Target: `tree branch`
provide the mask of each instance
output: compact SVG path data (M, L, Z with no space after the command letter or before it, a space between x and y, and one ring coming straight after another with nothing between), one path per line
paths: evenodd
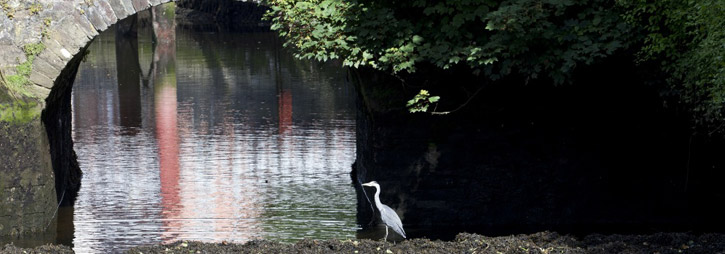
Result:
M444 115L455 112L461 109L471 102L473 98L477 96L477 94L486 86L481 86L480 88L476 90L473 95L469 96L469 98L462 104L453 110L447 111L438 112L434 110L434 111L430 113L433 115Z

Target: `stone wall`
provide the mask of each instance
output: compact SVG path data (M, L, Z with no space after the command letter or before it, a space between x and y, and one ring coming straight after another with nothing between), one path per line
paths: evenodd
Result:
M12 104L0 103L0 145L0 235L17 235L45 230L51 223L56 205L56 198L54 186L54 175L52 170L50 154L48 150L48 141L43 124L40 119L40 108L32 103L18 103Z

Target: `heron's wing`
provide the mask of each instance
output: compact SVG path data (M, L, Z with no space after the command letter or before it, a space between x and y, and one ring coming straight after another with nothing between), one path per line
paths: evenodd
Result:
M391 208L388 206L383 204L380 208L381 218L384 223L391 228L397 233L406 238L406 237L405 233L403 229L403 225L399 217L395 211Z

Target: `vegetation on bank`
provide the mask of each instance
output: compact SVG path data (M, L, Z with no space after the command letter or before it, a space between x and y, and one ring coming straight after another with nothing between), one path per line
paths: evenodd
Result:
M368 66L402 76L415 72L422 67L432 66L438 69L464 69L481 78L481 86L490 82L527 83L532 80L554 85L575 83L572 76L579 67L596 63L616 55L630 55L649 84L656 85L665 99L673 101L692 115L693 127L706 129L710 132L723 131L725 104L725 19L725 2L718 0L688 1L666 0L662 1L630 0L609 1L601 0L505 0L395 1L373 0L266 0L265 4L272 7L267 16L272 22L272 28L287 40L285 45L296 49L296 57L317 60L340 59L344 65L353 67ZM409 104L411 111L424 111L430 103L421 103Z
M725 1L717 0L686 1L668 0L662 1L628 0L618 0L618 4L626 11L622 15L623 19L637 28L639 49L636 59L641 65L654 65L656 69L649 81L653 83L662 82L666 84L661 93L682 103L692 114L696 125L704 128L709 132L723 132L722 126L725 122L725 31Z

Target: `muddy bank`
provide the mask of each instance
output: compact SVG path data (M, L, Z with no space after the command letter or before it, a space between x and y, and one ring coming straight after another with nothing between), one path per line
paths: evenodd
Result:
M592 235L582 238L561 235L549 232L532 234L496 237L487 237L479 235L462 233L458 235L454 241L433 241L425 239L416 239L395 243L367 240L331 240L327 241L303 240L293 245L262 241L250 242L242 245L207 244L195 242L179 242L168 245L145 247L132 249L127 253L166 253L167 249L175 253L679 253L683 252L692 253L725 253L725 234L708 234L698 235L674 233L661 233L649 235Z
M645 235L604 235L594 234L584 237L576 237L549 232L542 232L533 234L493 237L488 237L475 234L460 233L453 241L433 241L425 239L414 239L396 243L367 240L302 240L293 245L261 240L248 242L244 244L187 242L176 242L171 244L139 247L127 251L127 253L725 253L725 234L660 233ZM22 249L7 245L0 249L0 253L72 253L68 247L47 245L31 249Z

